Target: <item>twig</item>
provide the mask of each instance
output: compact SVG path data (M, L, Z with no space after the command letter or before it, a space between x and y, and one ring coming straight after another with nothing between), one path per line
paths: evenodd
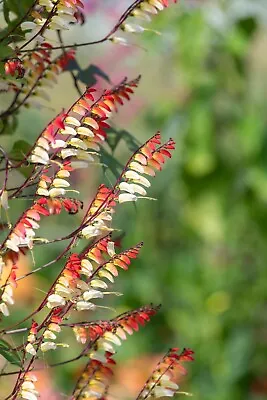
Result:
M54 46L49 49L53 50L59 50L71 48L76 48L81 47L98 44L106 42L120 27L130 14L139 4L143 2L143 0L135 0L127 9L122 15L116 24L107 35L100 39L95 41L80 43L74 44L64 45L64 47L60 46ZM36 50L40 50L42 48L36 48L38 49L21 50L21 49L16 52L19 53L32 52Z

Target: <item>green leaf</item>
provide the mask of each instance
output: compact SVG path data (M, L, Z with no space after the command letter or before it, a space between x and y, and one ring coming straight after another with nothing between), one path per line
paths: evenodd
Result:
M10 21L8 13L11 11L15 14L21 18L25 16L27 13L30 7L33 5L34 1L32 0L5 0L4 3L4 16L7 23L11 22Z
M125 130L117 130L113 128L112 128L107 131L107 142L113 154L121 140L123 140L126 144L128 149L132 152L133 152L137 150L141 144L134 136Z
M28 178L32 175L34 168L34 166L33 165L29 165L27 166L23 166L19 168L18 167L18 171L26 178Z
M20 27L20 23L27 19L32 18L27 14L34 1L32 0L4 0L3 5L3 12L4 18L7 24L0 32L0 38L8 36L7 38L9 42L16 42L24 39L24 32L21 31ZM10 21L10 12L11 12L17 16ZM12 36L8 34L12 32ZM12 30L16 28L13 32Z
M107 132L107 140L106 140L112 152L114 152L120 141L122 136L121 136L120 132L119 132L114 129L112 129Z
M2 339L0 339L0 353L6 360L12 364L19 366L21 366L20 357L19 359L18 353L14 351L8 343Z
M5 135L10 135L14 134L17 127L18 122L17 118L18 117L14 114L6 118L1 119L0 134Z
M12 48L8 46L9 41L5 39L0 45L0 59L3 60L10 58L14 55L14 50L10 49ZM0 34L0 38L1 38L3 30L2 32L1 30ZM3 63L4 65L4 62Z
M123 165L116 160L113 156L106 151L107 150L102 149L101 152L101 164L102 162L105 166L104 165L104 170L106 173L106 170L110 170L115 177L118 178L123 168Z
M3 14L6 22L9 24L10 22L9 14L10 10L8 6L8 1L6 0L4 0L3 5Z
M14 143L13 147L8 155L10 159L14 160L15 161L19 161L23 160L26 154L31 150L32 146L27 142L23 140L19 140Z

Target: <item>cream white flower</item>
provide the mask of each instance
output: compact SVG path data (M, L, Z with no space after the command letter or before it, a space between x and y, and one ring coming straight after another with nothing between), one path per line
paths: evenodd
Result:
M0 313L1 311L4 316L9 316L9 311L7 305L3 302L1 303L0 304Z
M52 308L60 306L64 306L66 304L65 299L61 296L57 294L53 294L49 296L47 300L47 307L51 309Z
M76 305L77 312L78 311L91 310L95 310L97 306L92 303L84 301L78 301Z
M48 326L48 328L50 331L57 332L57 333L61 332L61 328L58 324L54 323L50 323Z
M51 350L55 350L57 347L56 343L52 342L45 342L41 344L40 348L42 352L46 352Z
M109 241L107 247L107 251L109 256L112 257L116 254L115 251L115 245L113 241Z
M56 139L54 143L53 141L51 144L51 147L54 149L63 148L67 146L65 145L67 145L65 141L58 139Z
M20 27L23 31L26 30L31 30L35 28L36 28L36 24L34 22L28 21L24 21L26 22L22 22L20 25Z
M129 168L135 171L140 173L144 173L144 167L137 162L133 161L132 161L129 166Z
M45 330L45 333L44 331L43 335L45 339L55 340L57 337L53 332L49 330Z
M58 188L62 188L69 187L70 185L70 184L67 180L60 178L55 178L52 183L54 187Z
M37 380L36 376L34 374L30 373L26 373L24 377L24 381L21 386L21 389L19 393L20 397L27 400L37 400L39 395L38 391L35 388L34 382L38 381Z
M5 210L9 209L8 200L8 192L5 190L3 190L0 197L0 208L1 210L1 205L4 209Z
M33 151L33 155L34 154L42 159L47 162L49 161L49 156L48 152L41 147L40 146L36 146Z
M98 124L94 119L90 117L86 117L83 121L83 123L90 126L94 129L98 130L99 129L99 125Z
M89 290L84 292L83 295L83 299L86 301L90 300L94 298L103 298L104 296L102 292L101 291L93 290L95 289L91 289Z
M101 352L95 351L91 351L88 355L90 359L93 359L101 362L102 363L106 363L106 356Z
M65 126L65 129L61 129L60 132L61 135L71 135L76 136L77 134L76 130L73 128L69 126Z
M139 33L144 32L145 29L141 26L136 24L133 24L125 23L121 25L121 29L127 32L134 33Z
M13 240L9 239L8 239L5 244L5 247L10 249L16 252L19 252L19 248L15 242Z
M78 152L78 150L76 149L71 148L67 148L62 150L61 151L61 155L62 159L69 158L67 157L77 156Z
M83 259L81 262L81 272L86 275L89 276L90 276L93 271L93 267L90 261L86 259Z
M86 127L81 126L83 127L78 127L77 129L77 133L80 135L86 136L88 137L92 137L93 139L94 135L93 131Z
M38 191L36 192L38 195L48 197L49 195L49 191L46 189L40 187L36 190Z
M163 3L158 0L148 0L148 3L152 5L158 9L160 11L161 11L165 8L164 7Z
M47 164L47 160L44 159L38 156L39 155L32 154L30 157L30 161L33 163L43 164L45 165Z
M13 290L11 286L11 285L8 284L5 288L3 294L2 293L2 298L3 302L8 303L6 304L13 305L14 303L13 294Z
M127 170L129 171L126 171L125 175L124 175L126 179L132 180L135 181L140 184L146 187L150 187L151 185L149 181L144 177L140 175L136 172L131 170Z
M36 355L36 351L32 344L30 343L29 342L25 348L26 352L32 355Z
M128 43L126 39L122 37L119 37L115 36L111 38L110 37L110 41L111 41L116 44L124 45L128 45Z
M90 283L93 288L98 288L107 289L108 287L108 285L103 281L99 279L93 279Z
M105 339L117 345L118 346L122 345L121 344L121 342L117 335L113 334L115 333L109 332L105 332L103 336Z
M68 143L68 144L72 146L80 149L87 150L87 146L81 139L77 138L71 138Z
M41 137L37 140L37 144L40 148L41 147L47 151L49 151L50 147L48 142L45 138Z
M98 348L101 349L105 350L106 351L111 353L115 353L115 350L113 346L110 342L106 341L102 338L98 340Z
M64 196L66 192L65 189L61 188L53 188L49 190L49 196L51 197L55 197Z
M118 196L118 202L121 203L135 201L137 201L138 197L133 194L129 193L123 193Z
M170 389L166 388L162 386L156 386L153 391L153 395L156 397L173 397L174 395L174 391Z
M70 176L70 172L67 170L62 169L57 172L57 177L60 178L68 178Z
M65 124L76 126L78 127L82 125L81 124L79 120L73 117L69 116L67 116L64 122L65 122Z

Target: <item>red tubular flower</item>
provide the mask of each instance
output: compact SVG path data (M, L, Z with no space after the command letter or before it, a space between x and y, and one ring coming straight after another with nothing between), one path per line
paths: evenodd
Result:
M17 79L23 78L25 73L25 69L23 65L23 62L18 58L14 58L7 60L4 66L6 75L8 75L15 76L17 73Z
M37 334L37 330L38 324L36 321L32 320L32 324L30 330L30 334L34 334L35 335Z
M62 204L66 211L70 214L76 214L79 210L83 208L83 203L80 201L76 199L62 199Z

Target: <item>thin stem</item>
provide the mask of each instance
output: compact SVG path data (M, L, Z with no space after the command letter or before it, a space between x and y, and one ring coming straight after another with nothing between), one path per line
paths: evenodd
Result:
M14 330L5 331L4 334L8 334L7 335L11 334L15 334L27 331L30 329L26 327L25 328L21 328Z
M126 10L121 16L118 21L108 34L103 37L103 38L93 41L81 43L74 44L64 45L64 47L60 46L55 46L51 47L51 50L59 50L71 48L76 48L103 43L110 39L110 38L120 27L123 23L128 17L135 8L145 0L135 0ZM18 53L31 52L35 49L23 50L20 49ZM39 50L39 48L38 48L34 50Z
M18 49L18 53L19 52L35 39L37 36L42 35L42 34L46 29L48 25L49 24L52 17L56 14L56 10L59 2L59 0L54 4L54 5L52 9L47 17L47 18L44 24L38 32L31 38ZM35 48L34 51L36 50Z

